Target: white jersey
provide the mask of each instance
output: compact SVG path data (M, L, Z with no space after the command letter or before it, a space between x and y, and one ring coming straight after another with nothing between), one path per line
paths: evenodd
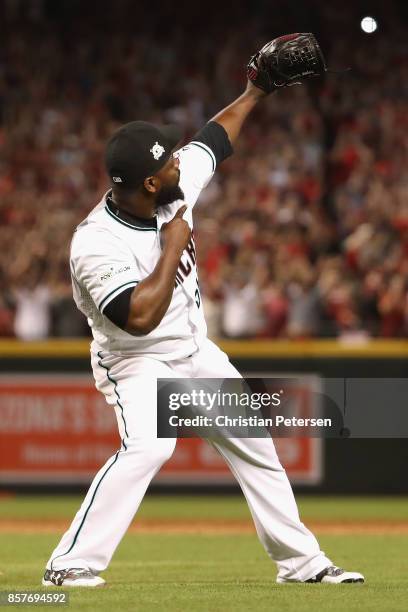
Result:
M161 255L160 230L162 224L172 219L183 202L189 206L184 216L192 229L192 209L201 191L207 184L215 172L216 161L213 151L203 142L193 141L175 153L179 157L180 186L185 196L185 202L178 201L157 210L155 227L148 223L125 220L119 217L108 203L110 191L106 193L100 202L77 228L71 244L71 269L74 299L79 309L86 315L93 334L95 349L119 355L139 355L150 356L163 361L182 358L191 355L202 345L207 333L198 283L194 240L193 235L182 255L177 273L175 287L170 305L160 324L151 333L141 336L134 336L119 328L104 315L104 310L112 300L125 290L135 286L152 273Z

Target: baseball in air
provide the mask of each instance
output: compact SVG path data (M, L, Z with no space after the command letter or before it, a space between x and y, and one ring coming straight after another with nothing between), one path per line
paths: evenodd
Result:
M377 23L376 21L373 17L367 16L361 20L361 28L365 33L369 34L374 33L377 29Z

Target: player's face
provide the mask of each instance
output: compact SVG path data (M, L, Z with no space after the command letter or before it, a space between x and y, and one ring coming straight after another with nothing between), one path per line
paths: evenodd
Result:
M179 185L180 178L179 161L178 156L177 158L173 154L165 165L155 176L160 179L161 185L157 192L155 204L157 208L170 204L177 200L184 200L184 194Z

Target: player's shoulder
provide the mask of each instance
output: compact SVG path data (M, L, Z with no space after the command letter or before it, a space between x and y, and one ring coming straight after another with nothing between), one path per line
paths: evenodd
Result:
M192 140L174 153L179 158L181 162L190 161L193 163L204 163L210 165L209 170L214 173L216 166L216 158L211 148L206 144L197 140Z
M176 151L174 155L179 158L180 182L180 186L186 196L186 200L197 200L197 191L199 192L206 186L213 175L216 167L216 160L213 152L206 144L193 140L183 147Z
M89 235L93 233L105 232L109 233L114 232L114 227L111 222L111 218L106 214L107 204L107 197L111 191L107 191L103 196L96 206L88 213L87 217L80 222L76 228L74 234L76 236L82 236Z
M106 193L101 200L90 212L84 220L79 223L74 232L71 244L71 254L78 252L86 251L91 252L95 248L95 244L110 244L115 241L120 241L121 237L115 235L114 227L109 222L109 216L105 213L106 202Z
M104 212L107 204L107 200L106 199L110 192L111 191L107 191L95 206L79 224L76 229L78 230L87 227L102 223L105 218Z

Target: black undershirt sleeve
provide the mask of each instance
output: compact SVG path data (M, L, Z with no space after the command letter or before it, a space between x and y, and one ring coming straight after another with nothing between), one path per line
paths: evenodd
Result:
M216 159L217 165L227 158L234 152L226 131L220 124L214 121L210 121L190 140L201 142L209 147L212 151Z
M126 289L112 300L105 308L103 314L113 323L118 327L124 330L125 328L129 313L131 295L133 291L134 287L129 287L131 288Z

